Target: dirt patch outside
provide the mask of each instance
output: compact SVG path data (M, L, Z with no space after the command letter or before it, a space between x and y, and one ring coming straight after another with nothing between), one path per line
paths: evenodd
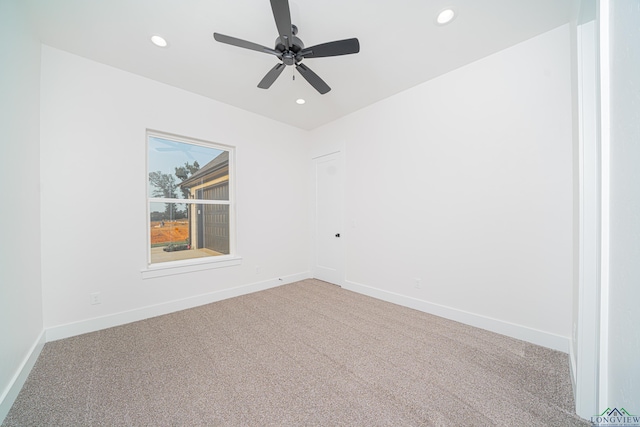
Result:
M151 222L151 245L161 244L166 243L166 244L186 241L189 237L189 228L188 223L185 219L184 221L155 221Z

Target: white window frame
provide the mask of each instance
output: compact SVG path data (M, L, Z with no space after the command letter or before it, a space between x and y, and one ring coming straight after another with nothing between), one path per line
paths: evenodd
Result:
M232 266L241 264L242 258L237 255L236 246L236 219L235 196L235 147L231 146L155 130L147 129L145 135L145 176L146 230L146 267L141 271L143 279L172 275L217 268ZM228 152L229 158L229 200L201 200L193 201L175 198L153 197L149 195L149 137L156 137L173 141L183 143L221 150ZM205 204L220 205L229 205L229 254L216 256L162 262L158 263L151 263L151 203Z

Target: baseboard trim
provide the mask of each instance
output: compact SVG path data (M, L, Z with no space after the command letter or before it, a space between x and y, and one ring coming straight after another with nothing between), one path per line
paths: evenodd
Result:
M19 393L27 379L41 352L45 343L45 333L43 330L32 345L24 359L6 388L0 396L0 425L2 423L9 412Z
M142 307L138 309L127 311L52 327L46 329L46 342L54 341L117 326L199 306L259 291L310 278L312 273L308 272L299 273L221 290L151 306Z
M569 353L569 338L500 320L441 305L372 287L354 282L345 280L342 287L355 292L424 312L504 335L565 353Z

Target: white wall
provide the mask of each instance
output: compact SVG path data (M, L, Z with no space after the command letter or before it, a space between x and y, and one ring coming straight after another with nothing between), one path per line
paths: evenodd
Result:
M307 248L309 244L307 201L308 197L307 146L304 132L214 101L48 47L42 46L41 174L42 178L42 279L44 293L44 322L49 340L195 305L236 294L279 284L278 278L292 279L306 277L309 270ZM146 211L145 132L149 128L235 146L237 159L238 253L243 259L243 265L143 280L140 272L146 265ZM90 305L90 292L101 292L102 304ZM243 291L232 290L244 286Z
M623 407L633 414L640 414L640 311L639 307L640 295L640 43L640 0L615 0L610 2L609 38L610 66L610 200L609 282L608 333L607 345L608 359L608 399L604 404L612 407Z
M361 291L568 352L572 314L573 246L573 220L572 135L569 24L382 101L313 132L313 154L343 146L346 152L346 286ZM415 278L422 278L422 289L414 288Z
M40 269L39 130L40 43L31 31L23 5L17 1L0 1L0 131L0 181L2 185L2 200L0 204L0 225L2 232L0 247L0 422L7 413L25 378L19 376L22 368L35 360L43 342L42 299Z

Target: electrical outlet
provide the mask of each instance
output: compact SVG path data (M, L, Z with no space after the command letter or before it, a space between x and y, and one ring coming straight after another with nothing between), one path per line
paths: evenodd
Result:
M256 274L260 274L260 267L256 265L255 268L255 272Z
M417 289L421 289L421 279L419 278L415 278L414 288L415 287Z
M96 292L89 294L90 298L90 304L93 305L101 304L101 293L99 292Z

